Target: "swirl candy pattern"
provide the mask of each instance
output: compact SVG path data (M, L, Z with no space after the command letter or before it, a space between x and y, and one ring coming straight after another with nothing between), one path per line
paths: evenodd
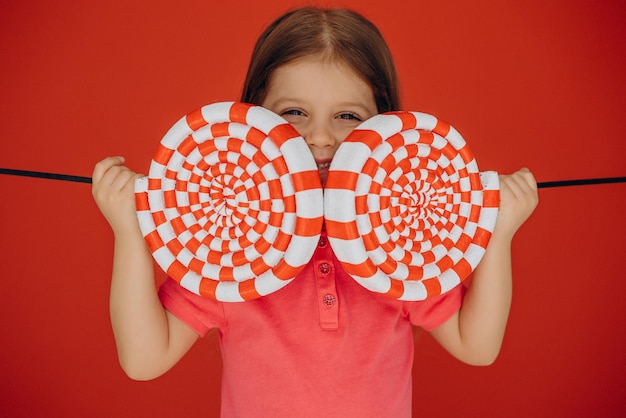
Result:
M361 124L340 146L331 164L324 192L324 216L330 243L345 270L358 282L369 290L403 300L421 300L447 292L469 276L483 256L495 224L499 203L499 180L496 172L479 172L475 159L461 136L454 128L431 115L415 112L395 112L375 116Z
M157 264L183 287L202 296L226 302L246 301L274 292L289 283L311 258L319 238L323 220L323 195L317 167L303 139L292 126L279 116L259 106L230 102L221 102L208 105L181 118L163 137L152 161L148 176L138 180L135 185L136 204L140 227Z

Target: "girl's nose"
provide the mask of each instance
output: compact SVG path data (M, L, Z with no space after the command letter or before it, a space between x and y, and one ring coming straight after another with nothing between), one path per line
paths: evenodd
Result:
M308 130L303 136L307 144L311 147L321 148L332 147L337 144L337 140L335 135L330 127L326 126L315 126Z

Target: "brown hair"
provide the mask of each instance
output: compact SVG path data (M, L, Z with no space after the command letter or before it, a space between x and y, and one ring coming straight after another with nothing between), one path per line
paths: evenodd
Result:
M313 7L304 7L292 10L279 17L265 29L255 45L242 92L241 101L259 105L263 102L270 78L277 68L295 59L312 54L321 54L331 59L339 59L355 70L369 84L373 91L378 112L400 110L399 90L395 67L388 47L379 30L368 20L359 14L345 9L325 9Z

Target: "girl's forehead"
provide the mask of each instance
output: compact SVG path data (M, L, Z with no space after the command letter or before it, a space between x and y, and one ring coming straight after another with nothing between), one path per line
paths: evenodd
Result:
M332 52L317 52L319 53L308 54L293 59L281 65L276 69L288 66L296 66L303 63L319 64L322 67L344 69L348 71L356 72L356 70L349 65L346 61L336 54Z
M373 90L368 83L346 64L337 60L320 59L316 56L307 56L293 61L277 68L271 77L264 103L268 105L278 105L286 102L328 106L330 108L340 107L348 103L352 105L357 104L369 113L376 113L376 107Z
M297 58L279 66L272 73L270 80L270 85L272 79L278 78L296 77L300 76L305 77L310 77L315 76L320 77L324 76L329 77L336 76L334 77L344 78L366 84L368 83L361 74L343 60L328 54L314 54Z

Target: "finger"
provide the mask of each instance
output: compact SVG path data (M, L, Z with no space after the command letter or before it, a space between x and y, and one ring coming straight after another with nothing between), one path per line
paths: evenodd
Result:
M124 166L118 166L114 165L109 168L102 176L98 182L94 182L92 189L92 193L96 200L109 199L126 187L127 184L134 174L131 170Z
M518 172L522 178L530 188L536 190L537 188L537 182L532 172L527 168L523 168L518 171Z
M112 157L108 157L102 160L95 165L92 175L92 182L97 183L101 181L105 173L112 167L116 165L123 165L125 161L124 157L120 156L114 156Z
M518 202L516 205L519 204L527 205L530 207L535 207L538 202L537 186L534 177L530 171L523 169L509 176L506 176L503 183L510 195L512 200Z
M501 191L503 196L509 195L516 199L520 193L520 189L517 183L514 178L514 174L509 175L505 175L500 178L500 185Z
M132 189L128 192L134 193L135 191L135 184L138 179L145 177L145 175L140 173L132 173L132 175L124 187Z
M105 175L103 178L103 184L108 184L113 191L120 191L128 187L129 184L134 186L134 177L136 174L128 168L124 166L117 166L111 168Z
M515 197L520 198L526 195L534 193L536 190L536 182L531 172L527 169L522 169L510 175L505 177L503 182L511 191Z

